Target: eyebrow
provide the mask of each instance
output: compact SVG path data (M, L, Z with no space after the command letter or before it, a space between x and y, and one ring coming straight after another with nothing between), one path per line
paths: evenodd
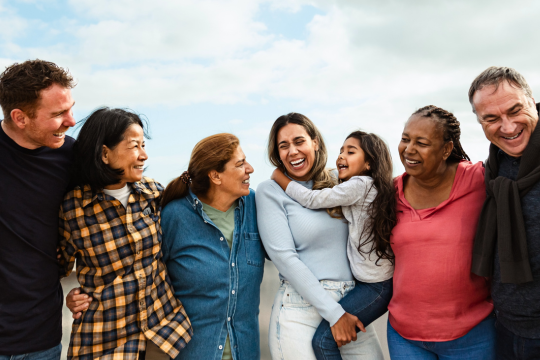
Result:
M347 148L351 148L358 149L356 146L352 145L347 145Z
M523 107L523 104L521 103L517 103L509 109L508 112L512 112L516 110L517 108L522 107Z
M430 139L425 137L420 136L418 137L417 138L417 139L421 139L429 141L431 141ZM410 137L407 133L402 133L402 136L405 136Z
M245 158L241 159L236 162L236 164L245 162Z
M300 136L293 138L292 142L293 140L293 142L300 139L305 139L305 136ZM284 140L282 141L278 144L278 146L282 144L286 144L288 142Z
M55 116L60 115L68 111L75 105L75 101L74 101L71 106L67 109L66 109L56 112L51 113L52 116Z
M518 108L523 108L524 105L520 102L519 102L515 104L506 112L512 112L516 110ZM498 118L498 116L493 114L487 114L483 116L482 115L482 120L484 120L488 118Z

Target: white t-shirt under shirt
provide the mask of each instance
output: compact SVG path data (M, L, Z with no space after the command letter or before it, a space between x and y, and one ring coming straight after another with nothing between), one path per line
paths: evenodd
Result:
M341 206L343 214L349 224L349 233L347 251L352 273L359 281L370 283L380 282L390 279L393 275L394 267L389 260L381 259L375 264L378 257L374 250L370 255L358 252L358 245L368 240L367 235L362 233L364 222L368 219L367 208L376 197L377 191L372 185L374 180L368 176L353 176L349 180L330 188L319 190L311 190L293 181L288 186L286 190L287 195L297 201L303 206L310 209L323 209ZM362 246L362 252L369 252L373 246L372 241Z
M126 184L125 186L119 189L114 190L104 189L104 193L115 198L120 201L125 208L127 208L128 200L131 193L132 188L130 184Z

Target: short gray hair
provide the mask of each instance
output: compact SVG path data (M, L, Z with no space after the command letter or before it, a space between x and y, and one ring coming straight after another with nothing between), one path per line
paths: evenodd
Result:
M494 85L496 90L501 82L506 81L512 86L520 88L524 92L526 96L532 99L532 91L524 77L514 69L509 67L501 67L491 66L478 75L471 85L468 93L470 105L473 105L473 112L475 112L473 101L473 97L476 91L480 90L486 86Z

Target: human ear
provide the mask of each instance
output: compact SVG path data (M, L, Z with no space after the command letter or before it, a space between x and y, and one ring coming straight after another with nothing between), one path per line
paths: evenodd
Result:
M450 155L454 147L453 141L448 141L444 146L444 151L443 158L446 162L446 160Z
M106 164L108 165L109 163L109 157L110 149L105 145L103 145L102 150L102 161Z
M314 146L315 151L318 151L319 149L319 143L317 138L315 138L314 140L313 138Z
M208 177L209 176L211 182L216 185L221 185L222 180L221 182L220 174L215 170L213 170L208 173Z
M14 124L20 129L24 129L27 124L29 119L28 117L22 110L18 109L13 109L10 114L10 116Z

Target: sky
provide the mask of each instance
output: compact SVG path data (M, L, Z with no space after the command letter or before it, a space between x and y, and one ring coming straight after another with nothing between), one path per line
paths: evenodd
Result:
M290 112L299 112L309 117L321 131L329 152L328 167L333 167L342 142L350 132L359 129L377 134L388 142L393 158L395 175L403 172L397 149L404 123L417 108L432 104L453 112L461 123L463 147L474 162L487 158L488 144L468 102L467 93L471 82L480 72L492 65L513 67L526 77L534 93L540 90L540 47L533 41L540 36L540 2L532 0L515 2L494 0L454 1L274 0L30 0L12 1L0 0L0 71L10 64L36 58L52 61L70 70L78 84L73 90L75 119L82 120L100 106L128 108L148 118L152 138L147 141L148 161L146 174L165 184L186 170L192 148L202 138L222 131L238 135L248 160L255 169L251 183L252 188L270 177L272 170L266 155L268 133L276 118Z

